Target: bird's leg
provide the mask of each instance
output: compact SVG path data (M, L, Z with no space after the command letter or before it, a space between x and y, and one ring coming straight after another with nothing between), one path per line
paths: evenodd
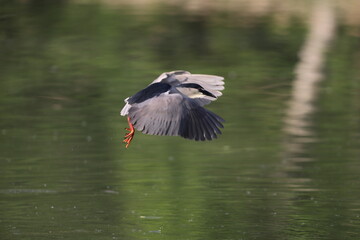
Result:
M129 126L129 128L124 128L129 131L129 133L125 134L123 142L127 143L126 144L126 148L128 148L134 136L135 132L135 130L132 123L130 121L130 117L127 117L128 122Z

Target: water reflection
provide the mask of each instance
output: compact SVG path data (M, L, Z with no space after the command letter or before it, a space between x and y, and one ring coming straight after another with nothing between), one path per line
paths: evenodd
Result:
M311 17L309 23L309 32L306 38L304 45L301 49L299 54L300 58L298 63L295 68L296 78L293 83L291 99L290 98L288 109L286 110L285 125L284 131L286 135L286 140L284 141L285 161L286 169L293 171L301 171L300 163L306 162L314 160L308 152L308 145L316 141L316 133L314 133L314 125L312 122L312 116L315 111L315 103L319 96L319 83L325 78L324 73L324 67L326 60L326 52L328 52L332 41L335 36L335 17L334 8L331 1L318 1L313 7ZM293 190L297 190L304 191L303 187L300 187L302 183L312 181L309 179L300 178L298 179L289 179L293 183L298 181L299 186ZM315 189L306 189L312 191Z
M314 103L318 96L319 90L318 90L320 81L324 79L324 75L323 74L326 57L325 53L329 50L331 41L334 37L335 25L335 16L333 8L329 1L319 1L313 8L313 13L309 25L309 33L300 52L300 61L297 65L295 70L296 78L293 83L292 98L289 103L289 107L286 113L287 115L285 121L286 127L285 132L291 135L300 136L312 136L313 134L310 129L312 124L310 122L311 114L315 111L314 107Z

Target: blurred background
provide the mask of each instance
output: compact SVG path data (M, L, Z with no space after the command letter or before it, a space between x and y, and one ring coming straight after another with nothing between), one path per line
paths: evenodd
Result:
M360 4L358 0L333 1L329 0L224 0L220 1L200 0L132 0L87 0L0 0L0 239L9 239L229 239L359 239L360 233ZM122 142L127 121L118 114L124 104L123 100L146 86L163 72L180 69L192 72L225 76L224 96L206 107L226 119L224 133L212 142L195 142L176 137L147 136L138 132L127 150Z

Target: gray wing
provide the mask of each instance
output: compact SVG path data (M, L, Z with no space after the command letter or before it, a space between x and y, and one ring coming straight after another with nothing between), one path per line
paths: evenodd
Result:
M223 127L222 123L224 120L220 117L200 106L197 102L192 99L186 98L179 94L162 94L157 97L147 100L141 103L132 105L128 113L131 122L137 130L146 134L155 135L180 136L188 139L201 140L210 140L217 137L217 134L222 134L219 128Z
M198 84L211 93L217 97L219 97L222 95L221 91L224 90L224 78L220 76L213 75L199 74L192 74L189 72L181 70L176 71L168 72L163 73L156 79L151 83L161 82L165 82L175 86L179 84L188 83L194 83ZM197 100L199 104L203 106L203 105L208 104L213 101L217 99L205 96L202 98Z

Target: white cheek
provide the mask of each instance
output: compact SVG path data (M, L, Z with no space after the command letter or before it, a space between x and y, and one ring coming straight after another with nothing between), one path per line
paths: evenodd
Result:
M195 92L197 93L194 93L190 95L188 95L188 97L193 98L203 98L204 96L205 95L199 92Z

